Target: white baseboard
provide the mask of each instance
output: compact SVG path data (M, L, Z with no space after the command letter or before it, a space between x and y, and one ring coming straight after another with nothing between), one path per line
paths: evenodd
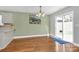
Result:
M42 34L40 35L34 35L22 36L17 36L13 37L13 39L24 38L36 37L47 36L49 36L49 34Z
M49 34L49 36L56 36L53 34Z
M75 43L71 43L73 44L74 44L74 45L79 47L79 44Z

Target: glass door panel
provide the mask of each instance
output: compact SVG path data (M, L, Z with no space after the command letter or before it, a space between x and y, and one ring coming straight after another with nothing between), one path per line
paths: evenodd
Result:
M71 14L66 14L68 15L64 15L63 18L63 40L73 43L73 15Z
M56 21L55 30L55 36L62 38L62 31L63 33L62 26L62 21L63 21L61 16L57 16L59 17L56 17Z

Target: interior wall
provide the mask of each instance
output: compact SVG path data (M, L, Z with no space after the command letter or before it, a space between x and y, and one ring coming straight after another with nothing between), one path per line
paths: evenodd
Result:
M48 30L48 19L49 21L48 17L49 16L47 16L43 18L41 18L41 24L29 24L29 13L13 13L13 17L16 31L15 32L15 36L24 36L35 35L39 35L48 34L49 33Z
M13 23L15 26L14 36L24 36L37 35L47 35L49 32L48 25L49 21L48 23L49 19L49 16L44 16L46 17L41 18L41 24L29 24L29 17L30 13L14 12L11 12L7 11L9 12L5 11L0 11L0 14L4 15L3 18L3 23L8 22L9 23ZM6 17L6 18L4 17L5 15ZM8 16L10 18L7 18Z
M71 6L67 7L54 13L55 14L51 14L49 18L50 18L50 24L49 22L50 27L49 28L50 30L49 31L51 35L54 35L55 33L55 16L58 15L64 14L64 13L72 11L74 12L73 23L74 24L73 27L74 33L73 37L74 39L74 43L79 44L79 38L78 40L79 34L79 6Z

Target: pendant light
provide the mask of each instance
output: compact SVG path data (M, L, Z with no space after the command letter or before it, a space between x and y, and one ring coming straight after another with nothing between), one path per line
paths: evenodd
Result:
M45 15L44 11L43 13L42 10L42 6L39 7L39 12L35 15L38 17L44 17Z

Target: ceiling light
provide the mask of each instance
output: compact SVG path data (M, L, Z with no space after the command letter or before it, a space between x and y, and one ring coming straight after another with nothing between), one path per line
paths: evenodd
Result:
M40 6L40 10L39 11L36 15L38 17L44 17L45 15L44 11L43 13L42 10L42 6Z

